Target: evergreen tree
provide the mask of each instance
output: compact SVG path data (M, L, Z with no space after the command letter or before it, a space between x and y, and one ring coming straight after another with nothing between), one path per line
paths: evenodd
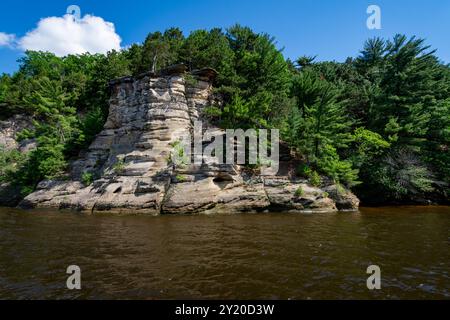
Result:
M334 86L316 75L310 70L306 69L294 77L292 89L292 93L296 98L298 110L292 112L287 123L288 125L284 132L289 140L296 146L296 150L305 158L308 164L317 168L334 179L335 181L352 185L357 184L357 170L353 169L351 161L341 160L338 151L348 147L353 138L351 134L352 120L346 116L345 109L337 100L339 96L339 90Z
M234 77L235 77L233 67L234 52L230 48L227 38L220 28L216 28L209 31L203 30L198 30L191 33L186 39L181 49L181 61L187 65L189 70L199 69L208 67L215 69L218 73L218 77L217 82L219 86L231 85Z
M137 71L142 72L150 71L155 72L176 63L180 60L179 57L180 51L183 44L184 38L181 30L177 28L172 28L167 30L163 33L159 32L150 33L147 37L142 47L141 60Z

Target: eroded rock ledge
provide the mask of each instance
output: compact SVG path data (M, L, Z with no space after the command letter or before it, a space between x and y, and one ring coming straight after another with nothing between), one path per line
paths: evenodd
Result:
M71 209L93 213L110 212L129 214L188 214L195 213L267 211L285 210L314 212L358 209L359 201L352 193L332 185L321 188L312 187L307 181L289 177L288 171L292 163L285 156L278 176L259 176L248 172L237 166L208 163L177 168L169 164L168 158L173 149L173 143L191 132L194 121L201 119L204 108L212 104L212 85L216 72L210 68L190 73L188 78L184 65L177 65L157 73L147 73L135 78L125 77L111 82L112 93L109 116L103 131L99 134L86 153L71 165L70 177L62 181L44 181L39 184L37 191L23 200L20 206L24 208L46 208ZM89 186L82 182L87 175L94 177Z

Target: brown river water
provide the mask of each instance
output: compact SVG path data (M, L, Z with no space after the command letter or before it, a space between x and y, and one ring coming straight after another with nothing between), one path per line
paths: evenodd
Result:
M357 213L293 214L289 213L145 217L141 216L87 216L73 213L48 211L24 211L0 208L0 299L284 299L450 299L450 207L388 207L384 208L366 208ZM72 292L66 288L67 268L70 264L81 267L82 290ZM366 281L369 276L366 272L369 265L377 265L381 268L382 290L368 291Z

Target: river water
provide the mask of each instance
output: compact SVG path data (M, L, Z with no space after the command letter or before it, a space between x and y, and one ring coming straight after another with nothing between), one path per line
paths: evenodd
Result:
M88 216L66 212L38 211L27 212L13 209L0 209L0 299L273 299L450 299L450 207L401 207L391 208L362 209L359 213L301 214L258 214L142 217L144 216ZM74 264L81 268L82 290L72 292L66 288L67 267ZM369 291L365 282L369 276L366 272L369 265L378 265L381 269L381 290Z

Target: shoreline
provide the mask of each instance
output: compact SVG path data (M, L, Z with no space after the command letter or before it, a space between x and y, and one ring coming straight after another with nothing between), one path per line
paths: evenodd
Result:
M322 210L315 211L311 210L264 210L260 211L254 210L253 211L221 210L214 212L175 213L167 214L163 213L159 214L154 214L135 212L133 210L121 211L116 210L104 211L97 211L93 213L88 211L68 209L48 208L32 208L8 207L0 206L0 211L10 210L11 212L30 213L55 213L79 215L89 217L106 217L110 216L123 217L164 217L197 216L220 216L253 215L251 216L278 214L301 215L317 215L343 213L341 214L354 213L361 213L366 211L389 210L415 210L419 209L430 210L449 210L450 214L450 205L381 205L379 206L360 206L359 209L351 210L336 210L332 211Z

